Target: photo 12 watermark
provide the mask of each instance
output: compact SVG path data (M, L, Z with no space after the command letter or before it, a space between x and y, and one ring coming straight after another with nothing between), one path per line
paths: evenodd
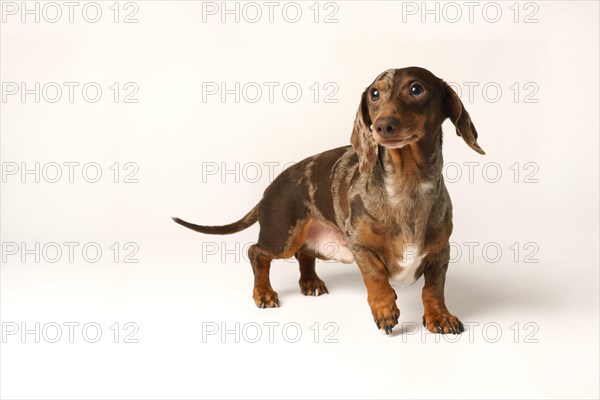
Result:
M135 242L116 242L103 244L96 242L80 242L76 241L60 242L23 242L3 241L1 244L1 259L3 264L10 263L48 263L52 264L61 263L79 263L94 264L100 261L107 260L116 263L139 263L138 254L140 250L139 244Z
M223 1L219 2L205 1L201 3L202 23L239 23L251 24L266 23L270 24L277 23L283 23L294 24L305 21L314 23L331 24L339 24L340 3L328 1L296 2L262 1L264 2L248 1L243 2L237 1Z
M540 245L535 241L525 241L505 242L490 241L486 242L474 241L455 242L451 241L449 245L450 256L449 263L477 264L481 263L494 264L504 262L518 264L540 264ZM223 241L202 241L201 246L201 259L203 263L212 262L218 262L223 263L232 262L237 264L242 262L249 263L248 250L255 242ZM317 263L336 263L340 259L346 259L347 249L334 241L321 243L311 242L308 247L314 249ZM408 261L419 255L419 245L406 242L403 246L403 262ZM265 250L280 247L278 243L263 243ZM292 263L298 263L293 257L282 261Z
M129 161L123 162L101 163L93 161L61 161L37 162L26 162L6 161L1 163L0 168L1 183L21 183L25 184L30 183L47 183L51 184L62 183L77 183L82 182L94 184L100 182L104 182L134 184L140 182L138 175L140 168L136 162Z
M138 95L141 87L135 82L130 81L126 82L119 82L101 83L93 81L82 82L72 81L54 82L56 81L44 82L37 81L31 82L27 82L3 81L0 86L0 98L3 103L78 103L80 102L92 104L102 102L109 102L125 104L132 104L139 103Z
M447 82L450 87L455 91L464 103L474 103L480 101L494 104L503 100L515 103L528 104L536 104L540 102L539 95L540 89L540 85L536 82L531 81L521 82L516 81L508 84L500 82L490 81L485 82L469 81L463 82Z
M331 344L339 343L337 336L339 329L338 323L328 322L323 323L315 322L309 325L303 325L296 322L228 322L203 322L201 328L201 335L202 343L272 343L290 343L292 344L304 342Z
M218 102L223 103L273 103L278 102L293 103L297 103L304 99L315 103L334 104L339 102L338 96L339 86L336 82L314 82L305 84L293 81L281 82L272 81L266 82L202 82L202 103Z
M463 322L465 330L461 335L431 333L422 323L410 322L401 322L399 331L402 343L409 343L413 342L426 343L468 343L483 342L491 344L505 343L526 344L537 344L541 342L538 336L540 329L539 323L530 321L524 322L516 322L508 324L502 324L498 322L491 321L485 322Z
M1 23L6 24L46 23L50 24L83 22L93 24L103 21L110 21L114 23L137 24L139 20L140 3L128 1L100 1L96 2L64 1L0 1Z
M476 161L464 161L460 162L451 161L444 163L442 169L442 176L447 184L470 183L480 183L493 184L501 182L508 182L516 184L536 184L540 182L539 174L541 166L535 161L514 161L501 163L493 161L482 162ZM253 183L270 184L279 174L284 174L285 179L293 182L306 178L300 174L289 173L286 169L297 162L266 161L228 162L204 161L200 165L200 174L202 183L218 182L223 183ZM315 180L319 180L319 171L317 167L316 172L312 175ZM410 168L409 163L405 168Z
M401 19L402 23L416 22L421 23L446 23L450 24L483 22L491 24L496 24L502 21L508 21L517 24L536 24L540 22L539 18L540 6L538 2L508 1L461 1L401 1Z
M19 343L23 344L30 343L88 343L93 344L101 342L121 343L128 344L139 343L139 339L136 337L140 329L138 324L134 322L116 322L109 324L105 324L92 321L82 322L70 321L58 322L53 321L49 322L2 322L1 327L1 340L3 344Z

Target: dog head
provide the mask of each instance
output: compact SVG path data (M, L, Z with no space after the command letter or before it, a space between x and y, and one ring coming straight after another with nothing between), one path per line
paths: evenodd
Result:
M360 173L370 172L376 162L379 146L394 149L399 149L411 143L439 134L443 122L447 117L454 123L457 135L462 137L469 147L481 154L485 154L477 142L477 132L468 113L457 94L448 84L425 69L416 67L387 70L378 76L373 83L366 88L362 95L351 138L351 142L359 157Z

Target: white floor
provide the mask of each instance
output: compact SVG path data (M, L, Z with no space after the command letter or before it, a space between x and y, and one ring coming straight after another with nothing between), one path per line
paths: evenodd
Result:
M40 343L35 343L35 335L5 334L2 346L2 398L224 398L235 397L272 398L326 397L341 398L453 398L598 398L598 281L553 272L552 261L526 265L509 262L501 264L458 262L449 269L446 296L449 307L468 327L462 337L432 335L421 329L420 281L397 292L401 318L391 337L378 332L371 318L362 281L356 266L322 262L317 267L331 294L318 297L305 297L299 294L297 265L279 260L272 269L272 282L282 301L281 309L257 309L251 299L252 275L249 264L232 254L223 265L216 255L201 264L201 236L174 225L172 235L180 241L176 244L140 243L139 263L74 264L70 266L22 265L5 266L2 270L2 323L26 321L33 330L35 321L40 322ZM103 336L94 344L95 328L82 332L84 323L98 323ZM73 343L69 343L68 321L81 324L73 328ZM53 344L56 332L54 323L61 326L63 337ZM115 322L120 322L119 335L115 344ZM226 239L230 249L235 241Z

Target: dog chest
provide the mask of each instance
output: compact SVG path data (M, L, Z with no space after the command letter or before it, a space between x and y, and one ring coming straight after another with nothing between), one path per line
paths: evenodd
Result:
M416 273L427 253L421 253L419 246L414 245L406 246L400 259L396 260L395 265L390 266L392 270L389 279L391 284L397 286L406 286L412 284L417 280Z

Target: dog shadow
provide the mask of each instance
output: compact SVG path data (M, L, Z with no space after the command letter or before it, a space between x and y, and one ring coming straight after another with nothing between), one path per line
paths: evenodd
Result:
M559 308L564 303L559 294L561 291L553 285L538 278L533 281L530 274L521 275L511 266L504 267L494 265L494 269L508 271L504 274L492 273L488 275L484 273L472 274L459 271L447 277L445 295L447 304L450 310L456 310L464 320L475 319L483 317L489 318L495 314L506 314L510 313L520 317L530 315L534 318L542 313Z
M533 317L549 310L556 310L563 302L559 297L560 290L547 282L531 281L531 275L524 274L521 276L510 266L503 267L495 264L494 269L488 275L484 269L479 269L475 272L466 268L461 269L460 265L449 271L446 278L445 291L446 303L450 311L457 314L464 320L477 320L483 318L491 318L495 315L510 313L521 316L529 314ZM361 275L357 268L347 265L340 265L341 268L333 268L329 271L321 270L320 275L333 295L340 290L354 292L366 298L366 289ZM394 287L398 297L398 303L404 309L409 308L422 310L421 292L425 279L421 277L414 284L404 287ZM496 271L507 271L501 275Z

